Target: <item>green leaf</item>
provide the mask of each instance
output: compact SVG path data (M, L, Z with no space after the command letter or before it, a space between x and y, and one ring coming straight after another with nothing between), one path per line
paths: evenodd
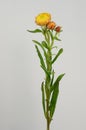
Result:
M46 68L45 65L42 55L37 46L36 44L35 47L37 51L40 61L41 65L45 68Z
M62 40L56 37L54 37L55 40L60 41Z
M63 74L61 74L59 75L54 83L51 88L50 91L51 93L53 91L55 86L56 86L57 83L59 83L65 74L64 72Z
M55 111L56 105L57 100L59 92L59 84L58 82L54 88L52 95L49 109L50 109L50 117L52 118Z
M62 47L58 52L55 57L52 61L52 64L55 62L60 55L61 53L62 55L63 49Z
M41 33L43 31L39 29L34 29L36 30L27 30L28 32L35 33Z
M46 42L44 41L42 41L42 45L47 49L49 49L49 48Z
M32 40L32 41L41 47L41 43L35 40Z
M53 32L49 30L50 35L53 42L54 37L53 34Z
M44 71L47 76L50 77L50 72L48 72L46 68L41 65L41 67Z
M45 117L46 117L45 106L45 92L44 83L43 81L41 85L42 95L42 101L43 109Z
M53 84L54 78L54 71L53 69L52 76L50 86L54 85Z
M60 74L57 79L58 82L60 82L60 81L63 77L65 74L65 73L61 74Z
M41 53L38 48L36 44L35 47L37 51L40 61L41 65L41 67L48 76L50 76L50 72L48 72L46 68L45 63L41 54Z
M55 111L57 100L59 93L59 83L62 78L65 74L61 74L61 76L60 74L54 83L51 90L50 90L52 93L51 102L50 100L50 105L49 110L50 108L50 114L51 118L52 118Z
M44 53L46 59L47 55L46 52L42 44L39 42L35 40L32 40L34 43L40 46Z

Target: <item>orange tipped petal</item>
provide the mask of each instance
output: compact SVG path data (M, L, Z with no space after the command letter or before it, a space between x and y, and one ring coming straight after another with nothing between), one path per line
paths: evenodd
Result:
M47 24L47 28L53 30L55 28L56 24L56 23L52 21Z

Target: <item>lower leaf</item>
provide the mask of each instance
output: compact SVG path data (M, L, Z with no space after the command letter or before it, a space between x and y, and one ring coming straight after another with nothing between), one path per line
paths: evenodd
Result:
M50 117L52 118L55 111L57 100L59 93L59 82L56 87L55 86L52 94L49 110L50 110Z
M45 117L46 117L45 106L45 91L44 87L44 83L43 81L41 85L42 95L42 101L43 109Z

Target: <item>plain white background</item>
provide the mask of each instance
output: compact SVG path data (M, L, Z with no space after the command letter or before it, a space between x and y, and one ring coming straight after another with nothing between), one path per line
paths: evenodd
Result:
M46 130L46 123L43 114L41 102L41 95L40 84L44 78L44 74L39 65L39 60L36 53L32 39L40 40L40 35L29 34L26 30L29 29L33 29L37 27L34 22L34 18L38 13L43 12L47 12L51 13L53 19L57 24L63 26L63 31L61 35L62 40L59 45L64 48L64 52L57 62L54 67L55 67L56 75L59 73L66 73L65 77L62 80L60 86L60 92L58 100L57 106L53 120L51 126L51 130L86 130L86 1L84 0L26 0L0 0L0 130Z

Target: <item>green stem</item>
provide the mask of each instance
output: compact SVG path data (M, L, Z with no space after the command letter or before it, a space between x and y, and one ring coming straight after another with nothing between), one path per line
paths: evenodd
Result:
M45 58L46 58L46 60L47 72L49 72L49 75L46 74L45 85L46 101L46 106L45 104L46 108L46 116L47 130L50 130L50 124L51 120L50 115L49 105L50 101L50 85L51 81L52 67L51 60L52 62L52 47L50 47L50 46L52 42L52 45L54 41L53 40L51 41L50 38L51 37L49 33L48 34L48 30L45 30L45 35L44 33L45 40L47 44L49 47L49 48L46 53L47 54ZM50 44L50 40L51 42Z
M47 123L47 130L50 130L50 120L49 107L49 95L50 97L49 92L49 80L47 76L46 78L46 115L47 119L46 117Z
M50 94L50 86L51 76L52 68L52 64L50 64L51 60L52 60L51 51L52 50L48 50L47 53L47 59L49 60L46 61L47 67L47 71L51 72L50 73L50 75L48 77L46 74L46 107L47 121L47 130L50 130L50 115L49 108Z

